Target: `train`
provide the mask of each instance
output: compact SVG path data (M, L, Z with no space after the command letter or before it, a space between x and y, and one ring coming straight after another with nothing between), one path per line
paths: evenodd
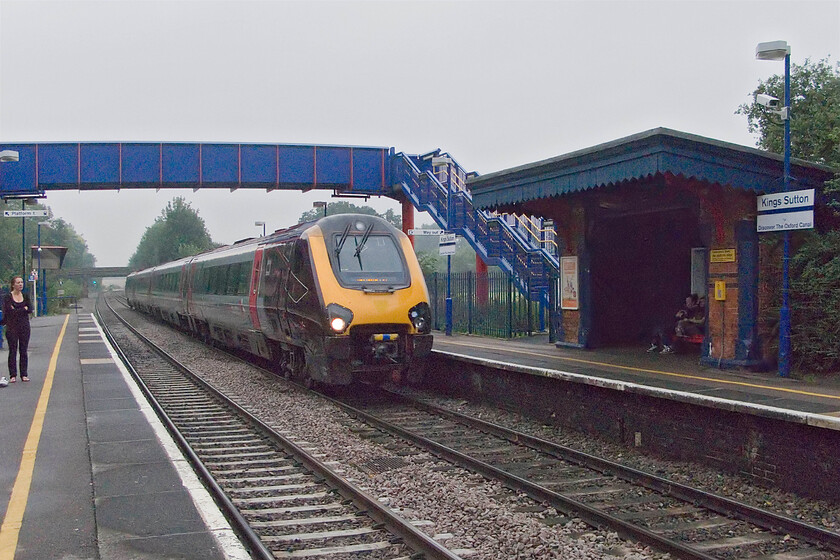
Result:
M422 361L432 351L431 312L427 287L412 245L405 234L378 216L355 214L338 214L280 230L263 237L245 239L237 243L129 274L124 292L129 306L192 333L205 340L267 359L287 378L295 378L307 384L348 385L355 382L416 381L422 370Z

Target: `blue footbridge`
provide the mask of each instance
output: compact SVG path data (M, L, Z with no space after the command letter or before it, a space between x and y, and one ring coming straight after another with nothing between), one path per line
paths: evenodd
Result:
M518 290L533 300L548 305L551 280L558 275L559 263L553 228L538 218L488 212L474 207L467 185L468 174L450 155L439 150L420 155L407 155L392 148L278 144L158 143L11 143L0 145L0 150L17 155L0 165L0 198L6 200L44 198L47 191L68 190L90 191L130 189L231 189L298 190L304 192L315 189L332 190L335 197L358 197L383 196L411 203L415 209L427 212L440 228L464 237L486 265L498 267L511 277Z

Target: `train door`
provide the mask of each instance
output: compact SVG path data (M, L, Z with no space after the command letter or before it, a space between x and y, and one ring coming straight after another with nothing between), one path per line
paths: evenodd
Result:
M315 284L315 280L309 247L307 242L299 238L291 249L290 262L290 269L287 277L285 294L286 300L286 313L289 320L296 322L296 328L291 329L292 335L299 337L307 335L307 331L314 333L319 333L321 325L320 303Z
M261 330L261 323L258 311L258 295L263 253L263 247L258 247L255 253L251 278L249 294L249 306L253 329L257 330Z
M285 279L289 266L288 259L286 255L287 249L285 245L279 244L264 248L260 290L260 308L263 331L272 333L277 338L284 338L288 330L287 321L284 320L285 293L284 291Z
M179 277L179 284L177 289L180 302L178 309L179 314L186 315L190 292L189 285L190 287L189 276L189 263L184 263L181 268L181 271Z

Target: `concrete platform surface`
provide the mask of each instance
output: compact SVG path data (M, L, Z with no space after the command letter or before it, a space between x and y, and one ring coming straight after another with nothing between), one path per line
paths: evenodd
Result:
M19 381L0 390L0 510L3 514L0 530L0 560L181 558L198 560L249 557L175 445L163 429L123 367L114 357L91 315L82 311L68 315L33 318L28 383ZM0 369L6 376L6 344L0 352Z

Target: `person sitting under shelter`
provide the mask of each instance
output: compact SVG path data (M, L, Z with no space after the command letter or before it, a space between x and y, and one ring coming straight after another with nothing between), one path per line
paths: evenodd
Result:
M685 299L685 306L675 314L676 323L672 332L678 337L684 337L702 334L705 321L705 299L700 297L696 294L692 294ZM670 328L659 327L656 331L647 352L649 353L658 352L664 354L674 353L673 340Z

